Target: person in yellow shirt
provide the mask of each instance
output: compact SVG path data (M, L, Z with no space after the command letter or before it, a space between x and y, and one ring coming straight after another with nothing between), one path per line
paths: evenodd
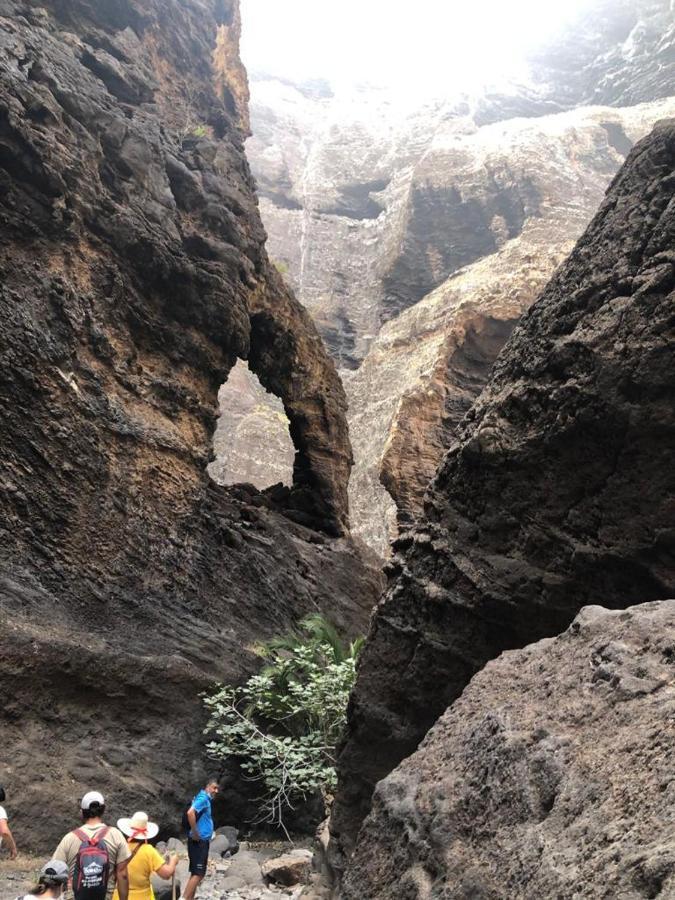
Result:
M128 900L155 900L150 878L153 873L164 879L169 879L174 875L178 862L178 854L173 854L167 863L155 847L146 842L158 835L159 827L154 823L149 821L147 813L138 811L130 818L122 818L117 822L117 826L127 838L127 842L131 855L128 862L127 869L129 884ZM115 889L112 900L119 900L117 889Z

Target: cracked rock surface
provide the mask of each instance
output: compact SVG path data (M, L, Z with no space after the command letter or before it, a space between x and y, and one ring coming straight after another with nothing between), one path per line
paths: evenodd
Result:
M23 800L12 819L23 847L50 844L71 820L74 802L94 782L123 812L151 805L160 822L173 822L204 766L200 693L218 680L240 680L260 666L253 644L287 629L310 611L325 610L347 634L362 633L379 588L379 575L347 536L347 481L351 460L342 387L313 324L267 260L254 187L244 153L246 85L237 49L238 7L232 0L90 0L27 2L0 0L0 669L0 716L3 744L0 779ZM247 358L251 369L283 401L296 451L292 486L272 497L252 490L227 491L213 484L206 471L217 414L217 393L237 358Z
M597 900L667 898L675 895L675 761L672 732L675 719L675 599L614 611L595 606L585 607L564 634L503 655L486 665L432 729L418 750L379 785L342 890L343 900L461 900L561 898Z
M340 782L331 824L338 845L349 854L370 804L373 786L416 748L424 735L480 668L499 653L563 631L581 607L600 599L609 608L675 596L675 541L673 533L675 422L673 308L675 297L675 119L662 122L633 149L589 227L539 298L521 320L498 359L487 386L462 423L457 442L449 449L425 497L425 517L394 545L396 554L389 569L390 585L374 616L350 706L347 738L339 758Z

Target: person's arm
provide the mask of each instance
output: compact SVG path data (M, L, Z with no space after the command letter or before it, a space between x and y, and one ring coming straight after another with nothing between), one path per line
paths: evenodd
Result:
M127 869L128 865L128 861L124 859L124 862L118 863L116 867L116 885L120 900L128 900L129 882Z
M9 850L11 860L16 859L18 853L16 844L8 824L8 820L3 817L0 821L0 835L2 838L2 842L6 844Z
M167 880L173 876L176 870L178 862L178 854L172 854L168 861L163 863L159 868L155 870L157 875L163 879Z
M190 829L189 836L195 840L199 840L200 836L197 829L197 816L195 808L192 805L187 812L187 818L190 825Z

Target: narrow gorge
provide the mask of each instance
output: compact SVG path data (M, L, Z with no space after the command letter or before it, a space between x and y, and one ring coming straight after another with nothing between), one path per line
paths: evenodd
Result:
M409 9L410 44L387 46L387 27L367 37L374 62L399 53L397 80L377 82L341 41L360 26L358 4L317 14L299 0L119 0L0 0L0 737L0 780L12 798L11 824L22 852L46 855L69 827L84 791L102 790L118 815L148 808L165 839L177 835L188 794L216 766L215 822L275 843L289 834L258 832L256 788L236 757L217 762L206 748L204 695L269 671L269 646L287 660L308 614L331 629L336 661L347 647L352 665L323 791L297 795L288 822L294 840L318 826L313 871L285 890L303 900L596 900L675 897L675 314L675 18L670 0L580 0L562 14L557 30L534 40L510 75L464 85L459 74L423 82L420 32L431 37L460 10ZM261 876L260 888L200 888L202 900L264 900L283 889ZM283 67L305 43L326 71L289 74ZM351 68L329 72L330 42L340 47ZM5 858L0 858L0 900L14 896ZM292 34L301 9L308 33ZM220 856L208 873L225 877Z

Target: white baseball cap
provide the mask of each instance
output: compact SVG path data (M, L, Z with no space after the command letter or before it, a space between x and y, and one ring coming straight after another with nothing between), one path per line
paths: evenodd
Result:
M104 798L100 792L94 791L90 791L83 796L81 802L81 810L88 810L92 804L98 804L104 807L105 803Z

